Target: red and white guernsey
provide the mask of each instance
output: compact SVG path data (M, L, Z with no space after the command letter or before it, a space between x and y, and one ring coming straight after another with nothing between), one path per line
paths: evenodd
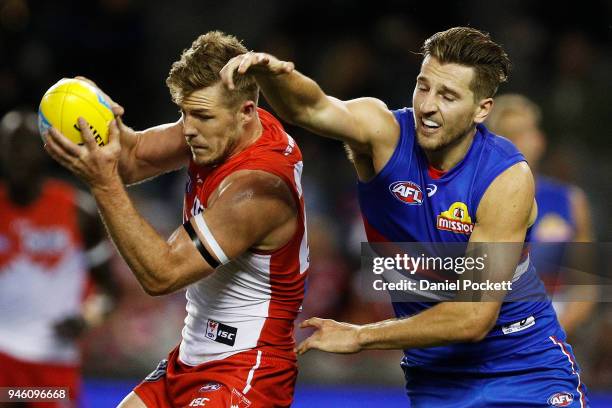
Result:
M79 364L79 353L75 343L58 339L53 328L55 323L80 312L88 277L78 221L77 192L73 187L59 181L48 181L43 185L39 198L25 207L18 207L9 200L4 187L0 185L0 352L21 360L38 363Z
M293 325L303 300L305 279L309 261L303 197L300 180L303 166L301 153L295 142L284 130L279 121L263 109L257 109L263 128L263 133L253 144L220 165L203 167L190 162L184 205L184 221L206 210L208 199L227 176L239 170L260 170L279 176L290 189L298 206L298 228L290 241L275 251L266 252L250 250L216 269L211 275L187 287L187 314L178 356L183 363L194 366L205 362L222 359L237 353L254 349L294 359Z

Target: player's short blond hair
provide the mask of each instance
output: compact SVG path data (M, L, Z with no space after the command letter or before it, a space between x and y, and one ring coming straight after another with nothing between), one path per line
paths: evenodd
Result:
M173 63L166 81L172 98L175 103L180 104L184 98L188 96L196 90L212 86L220 81L219 72L231 58L247 52L246 47L234 36L226 34L220 31L211 31L198 37L192 44L190 48L183 51L179 60ZM251 100L257 103L259 90L258 86L253 77L249 75L234 75L235 90L225 89L226 105L232 107L246 100Z
M541 120L541 110L537 104L525 96L518 94L504 94L494 98L494 107L493 108L486 121L488 127L493 131L495 131L499 128L501 120L508 114L522 114L526 111L532 113L538 125Z
M475 68L475 74L470 87L477 99L494 97L500 84L507 81L511 66L508 55L501 46L493 41L488 34L469 27L455 27L448 30L436 33L425 41L422 48L423 56L433 56L442 63L454 63Z

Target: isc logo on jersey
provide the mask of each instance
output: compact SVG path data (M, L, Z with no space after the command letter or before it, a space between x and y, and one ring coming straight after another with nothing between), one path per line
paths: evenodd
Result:
M466 204L461 202L454 202L447 211L444 211L437 216L436 227L441 230L449 231L462 234L471 234L473 230L473 224Z
M570 405L573 401L573 396L571 393L565 392L561 392L553 394L549 397L548 401L547 401L550 406L557 407L565 407Z
M237 332L237 328L226 325L213 320L209 319L207 323L206 333L206 337L211 340L231 346L235 345L236 336Z
M423 201L423 194L421 189L416 183L409 181L399 181L392 183L389 187L389 191L393 194L395 198L402 202L406 204L413 205L421 205Z

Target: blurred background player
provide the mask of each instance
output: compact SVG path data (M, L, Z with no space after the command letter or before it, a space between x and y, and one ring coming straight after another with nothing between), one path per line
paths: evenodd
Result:
M3 177L0 186L0 387L40 387L44 386L69 387L72 402L78 399L80 388L80 357L78 339L86 329L100 324L114 307L119 291L109 267L111 248L107 241L92 198L65 182L47 177L49 161L43 150L38 130L36 113L25 110L15 110L6 114L0 123L0 151ZM61 403L46 403L39 406L66 406ZM95 291L91 290L90 283L95 284Z
M535 176L536 182L536 200L538 208L538 216L533 227L532 242L537 243L532 247L531 255L537 271L542 278L551 296L560 321L568 335L573 334L577 328L590 317L596 305L598 291L592 285L575 285L563 286L567 263L565 257L570 256L572 251L564 251L565 246L549 244L564 242L590 242L594 240L593 228L589 204L585 194L579 187L539 174L541 160L545 152L547 144L546 136L541 127L541 110L532 100L521 94L506 94L495 97L495 105L487 121L490 130L511 140L524 155ZM584 253L578 248L574 253Z

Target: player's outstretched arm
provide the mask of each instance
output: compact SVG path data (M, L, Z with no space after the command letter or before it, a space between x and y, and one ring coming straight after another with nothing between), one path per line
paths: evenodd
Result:
M343 101L325 94L316 82L295 70L293 63L279 60L270 54L249 52L233 58L220 72L221 80L232 90L234 76L249 74L254 75L266 98L277 114L285 121L305 128L320 135L340 140L347 143L359 152L370 153L380 145L389 145L393 148L399 134L399 126L393 115L382 101L374 98L363 98L347 101Z
M395 319L360 326L315 318L303 322L301 327L312 327L317 330L297 348L300 354L312 349L341 353L357 352L366 349L403 349L432 347L461 342L480 342L494 326L501 308L503 291L489 297L489 293L475 293L482 295L481 301L444 302L411 317L403 319ZM528 166L524 163L518 163L498 176L485 192L477 211L477 222L470 238L472 249L477 245L482 245L478 251L485 249L489 251L483 276L494 283L511 280L519 260L527 227L534 216L534 181Z
M76 78L87 82L98 89L102 94L109 104L118 122L121 147L121 155L119 163L119 173L126 185L137 183L171 171L179 169L187 164L189 159L189 149L182 134L182 126L180 121L150 128L143 131L135 131L123 123L122 117L125 112L124 108L113 100L110 96L101 90L96 83L86 77L78 76Z

